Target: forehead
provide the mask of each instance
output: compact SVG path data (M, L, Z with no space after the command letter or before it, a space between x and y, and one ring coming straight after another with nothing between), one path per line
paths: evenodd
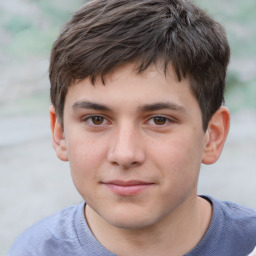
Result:
M196 104L196 100L191 92L188 79L183 79L179 82L176 75L171 67L165 74L158 66L153 65L149 66L146 70L141 73L136 72L136 64L130 63L118 68L104 77L104 83L101 79L97 79L93 85L89 78L85 79L76 83L69 88L66 99L66 104L73 105L81 101L92 101L110 106L114 105L121 106L125 105L130 107L148 104L153 104L157 102L170 102L168 103L179 105L184 108L187 108L189 103Z

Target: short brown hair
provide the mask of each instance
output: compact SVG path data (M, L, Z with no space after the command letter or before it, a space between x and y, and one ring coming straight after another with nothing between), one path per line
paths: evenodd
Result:
M230 55L230 49L223 27L190 1L180 0L94 0L84 6L74 14L69 22L64 26L63 30L55 42L52 49L50 66L51 100L56 110L57 115L61 122L63 121L63 112L66 94L69 87L78 79L89 78L93 85L97 77L104 79L105 75L122 65L131 62L138 63L138 73L143 72L149 65L161 62L165 73L171 63L179 80L187 76L190 81L192 91L200 106L202 114L203 126L205 131L211 117L223 103L224 99L225 78Z

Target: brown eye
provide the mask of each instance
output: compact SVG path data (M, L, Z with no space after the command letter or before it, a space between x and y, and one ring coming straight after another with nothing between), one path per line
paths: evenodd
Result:
M105 119L103 118L105 117L98 116L95 116L91 117L91 122L95 125L102 125L103 124Z
M162 125L166 124L167 119L165 117L157 116L159 117L154 117L153 120L155 125Z

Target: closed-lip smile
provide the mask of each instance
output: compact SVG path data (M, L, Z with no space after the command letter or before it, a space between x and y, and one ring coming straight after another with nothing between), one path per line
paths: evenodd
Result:
M133 196L137 195L141 193L153 185L154 185L154 183L145 181L137 180L130 180L126 181L120 180L112 180L110 181L102 182L102 184L106 186L115 194L119 196Z

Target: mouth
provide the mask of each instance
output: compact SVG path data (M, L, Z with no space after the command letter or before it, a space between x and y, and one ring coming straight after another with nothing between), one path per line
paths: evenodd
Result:
M119 180L115 180L111 181L103 182L102 184L106 186L110 191L119 196L134 196L140 194L154 185L154 183L147 182L138 180L131 180L127 181Z

